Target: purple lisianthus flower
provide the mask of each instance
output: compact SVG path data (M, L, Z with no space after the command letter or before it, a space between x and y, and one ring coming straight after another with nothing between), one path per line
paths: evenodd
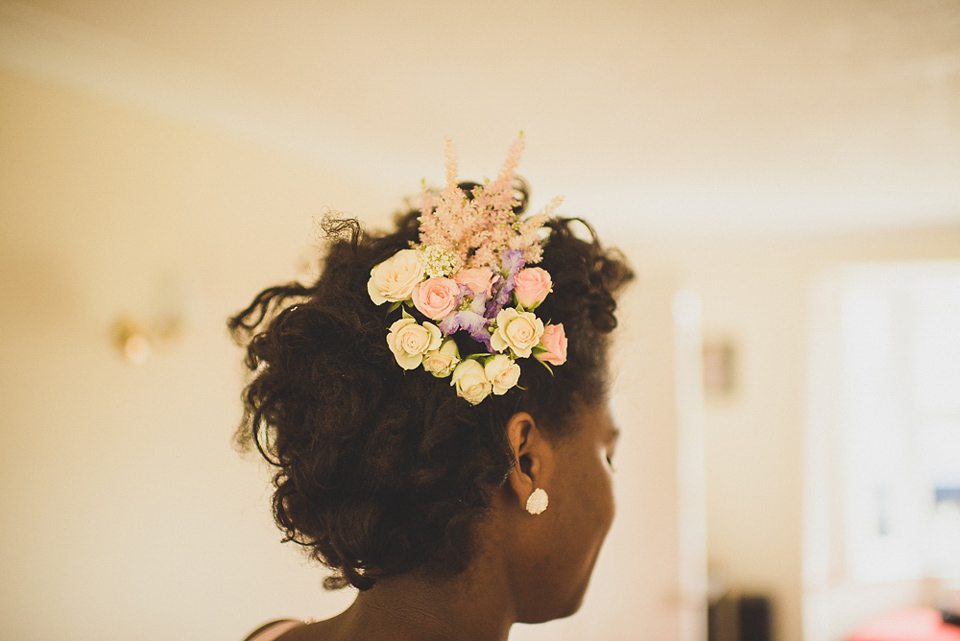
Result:
M478 296L473 299L468 307L469 311L479 315L484 316L485 314L487 299L487 295Z
M491 319L495 318L496 314L500 308L498 301L501 297L499 292L505 285L505 281L503 277L498 275L491 289L491 294L489 298L484 301L484 308L482 313L486 318Z
M495 318L504 305L510 301L512 297L512 293L515 287L512 275L507 279L501 279L501 283L496 295L492 297L486 305L484 315L489 319Z
M510 277L514 276L517 272L525 266L525 262L523 258L523 253L521 250L511 249L503 253L503 265L504 273Z
M451 335L460 329L457 316L458 312L451 312L437 324L443 335L447 336Z
M484 311L486 302L489 295L485 293L481 294L474 294L473 290L468 286L463 284L459 284L460 292L458 298L458 308L463 309L465 308L481 315ZM469 301L469 305L464 305L464 301Z
M485 314L487 318L495 318L499 311L512 300L512 294L515 288L515 276L525 265L522 250L507 250L503 256L503 274L499 280L499 288L486 307Z
M468 332L474 340L483 344L490 350L490 333L487 329L489 320L481 314L468 310L451 313L440 322L439 327L442 333L449 336L462 329Z

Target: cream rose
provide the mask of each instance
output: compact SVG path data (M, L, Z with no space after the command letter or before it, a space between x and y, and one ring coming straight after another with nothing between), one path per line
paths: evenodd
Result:
M427 317L436 320L441 320L457 307L459 292L459 287L454 279L439 277L429 279L415 285L412 296L415 307Z
M539 343L544 330L543 322L531 312L521 312L514 308L505 308L498 313L496 321L496 328L491 337L491 347L498 352L502 352L509 347L516 356L525 358L531 355L532 348Z
M372 269L368 284L368 292L372 301L378 305L387 302L398 302L408 300L413 292L415 286L424 279L424 268L417 250L405 249L398 252Z
M396 321L391 325L387 339L388 346L393 353L398 364L403 368L409 370L414 369L422 363L424 354L437 349L441 346L442 336L438 327L426 321L422 326L412 318L407 317Z
M540 304L551 290L552 282L550 275L546 270L538 267L521 269L515 276L515 294L518 304L527 309L533 309Z
M484 366L475 360L469 359L458 364L452 375L451 385L455 385L457 394L475 406L489 395L492 389L492 384L486 377Z
M456 343L452 338L445 339L439 349L426 353L423 358L423 366L426 371L430 372L435 376L441 378L449 376L460 361L459 354Z
M488 267L461 269L454 277L457 283L467 286L472 292L474 296L489 296L492 289L494 278L494 273L492 269Z
M564 364L567 357L567 340L564 329L562 324L552 324L546 326L542 335L540 345L545 351L534 355L538 360L557 366Z
M487 379L491 382L493 393L497 395L503 395L517 384L521 371L520 367L508 356L500 354L487 359L484 366L484 371Z

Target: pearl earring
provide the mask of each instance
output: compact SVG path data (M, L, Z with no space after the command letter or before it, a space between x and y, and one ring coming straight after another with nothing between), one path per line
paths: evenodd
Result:
M540 488L536 488L529 496L526 502L525 508L527 512L533 515L538 515L545 511L548 505L549 500L546 491Z

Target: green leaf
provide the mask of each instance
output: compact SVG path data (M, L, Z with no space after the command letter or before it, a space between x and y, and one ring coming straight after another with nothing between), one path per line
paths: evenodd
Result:
M535 360L542 365L549 371L551 375L554 375L553 371L549 364L539 359L533 359Z

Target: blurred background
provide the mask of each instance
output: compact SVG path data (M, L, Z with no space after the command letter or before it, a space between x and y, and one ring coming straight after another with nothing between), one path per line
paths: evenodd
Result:
M359 217L371 228L383 227L421 183L442 184L444 138L455 139L465 179L495 174L519 129L528 137L520 172L531 184L534 210L563 194L562 214L583 216L631 259L640 278L623 299L613 406L624 435L617 457L618 515L582 611L568 620L515 628L513 639L706 639L709 602L711 638L840 641L884 613L960 604L960 79L960 4L952 0L565 2L376 2L168 0L1 0L0 5L0 330L0 639L183 639L237 641L258 624L279 616L327 617L347 606L353 594L322 591L323 571L280 542L269 513L268 471L231 450L231 433L240 416L241 358L223 323L265 286L311 275L322 247L316 223L328 210Z

